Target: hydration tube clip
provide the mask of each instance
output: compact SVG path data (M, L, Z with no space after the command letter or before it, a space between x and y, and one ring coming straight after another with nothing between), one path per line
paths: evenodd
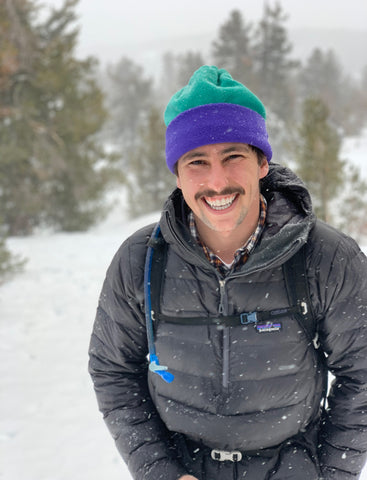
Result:
M173 373L168 372L168 367L166 366L160 365L159 362L157 355L151 354L150 353L150 357L149 370L161 376L163 380L167 382L167 383L171 383L173 381L174 377Z

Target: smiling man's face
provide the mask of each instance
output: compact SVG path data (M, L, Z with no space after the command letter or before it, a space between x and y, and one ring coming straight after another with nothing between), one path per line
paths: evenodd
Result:
M244 225L248 221L252 223L259 218L259 180L267 175L269 167L265 157L259 166L257 154L249 145L241 143L223 143L199 147L188 152L180 158L177 164L177 186L181 189L186 202L193 212L199 233L201 228L210 229L227 236Z

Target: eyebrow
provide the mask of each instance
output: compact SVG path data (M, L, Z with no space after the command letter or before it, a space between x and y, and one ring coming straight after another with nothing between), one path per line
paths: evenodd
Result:
M249 146L244 144L245 145L232 145L226 148L222 149L219 153L223 155L236 151L245 152L243 153L248 153L251 151ZM202 158L207 156L208 155L204 152L199 150L195 151L191 151L186 153L182 158L182 160L188 160L196 158Z
M204 157L207 155L203 152L197 151L191 151L187 153L182 157L182 160L187 160L195 158Z
M235 146L235 145L224 149L219 153L224 154L230 153L234 151L239 151L247 153L251 151L250 147L247 145L243 145Z

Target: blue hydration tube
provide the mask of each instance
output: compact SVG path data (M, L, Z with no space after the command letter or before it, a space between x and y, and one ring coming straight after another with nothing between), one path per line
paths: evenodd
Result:
M148 246L145 263L144 282L145 308L145 313L147 334L149 353L149 370L161 376L164 381L170 383L174 380L174 375L168 371L168 367L159 364L159 360L156 351L154 342L153 315L151 303L151 272L153 256L153 247L149 244ZM160 231L159 223L157 223L152 234L152 239L155 240L158 238Z

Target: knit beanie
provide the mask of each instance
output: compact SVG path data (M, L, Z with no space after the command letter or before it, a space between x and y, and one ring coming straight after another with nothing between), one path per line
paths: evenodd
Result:
M229 142L234 143L246 143L261 149L269 162L272 156L272 152L265 125L266 113L264 105L249 89L239 82L235 81L225 69L219 69L215 66L201 66L192 76L188 84L171 97L164 114L164 119L167 127L166 134L166 160L168 168L174 173L175 164L181 156L191 150L204 145Z

